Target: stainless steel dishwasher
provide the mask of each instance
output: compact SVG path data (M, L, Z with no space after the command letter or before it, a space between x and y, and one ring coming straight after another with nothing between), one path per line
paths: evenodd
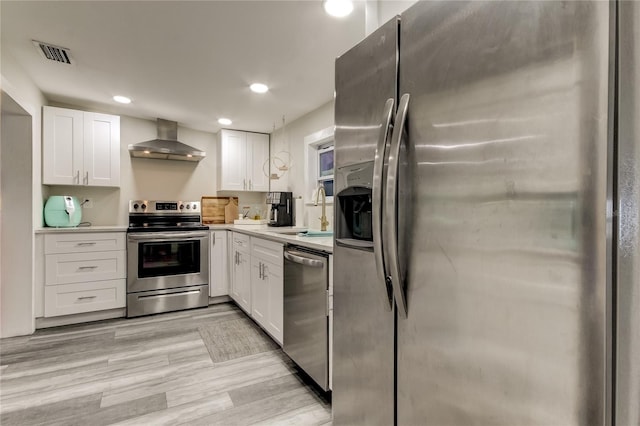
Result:
M329 273L328 254L297 246L290 245L285 248L284 255L284 326L283 351L301 368L324 390L328 390L329 361L328 352L328 318L329 314L328 295Z

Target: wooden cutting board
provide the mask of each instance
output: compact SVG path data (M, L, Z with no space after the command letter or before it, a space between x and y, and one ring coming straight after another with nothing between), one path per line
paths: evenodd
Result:
M238 198L236 197L231 197L229 202L225 207L225 223L229 224L233 224L235 219L238 217Z
M237 217L237 213L238 197L227 197L205 196L201 196L201 208L202 224L216 224L233 223L233 219ZM230 221L227 222L227 210L232 210L233 209L233 205L235 205L235 217L230 217ZM231 206L231 208L227 209L227 206Z

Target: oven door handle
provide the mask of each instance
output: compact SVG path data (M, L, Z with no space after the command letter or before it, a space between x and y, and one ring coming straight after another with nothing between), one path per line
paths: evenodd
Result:
M128 234L128 239L134 241L150 241L171 240L200 239L207 236L209 234L206 232L181 232L171 233L151 232L146 233L142 233L136 234L132 233Z

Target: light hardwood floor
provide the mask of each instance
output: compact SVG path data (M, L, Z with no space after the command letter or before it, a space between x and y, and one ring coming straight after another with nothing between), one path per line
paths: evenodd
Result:
M95 323L38 330L34 335L0 340L0 425L157 425L239 425L262 424L314 425L331 424L331 409L327 397L315 388L279 348L214 363L198 330L201 325L224 327L224 322L247 317L234 305L226 303L201 309L130 319L107 320Z

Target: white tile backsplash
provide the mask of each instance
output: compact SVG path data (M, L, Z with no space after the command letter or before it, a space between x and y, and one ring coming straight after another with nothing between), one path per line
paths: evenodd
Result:
M306 205L305 208L306 218L305 225L310 229L316 230L320 230L321 225L320 222L321 213L322 209L321 205L316 206L312 205ZM326 204L326 214L329 225L327 226L327 230L333 230L333 204Z

